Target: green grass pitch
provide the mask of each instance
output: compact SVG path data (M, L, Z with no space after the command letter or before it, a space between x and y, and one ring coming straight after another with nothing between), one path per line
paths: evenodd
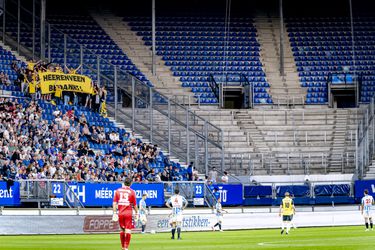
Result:
M312 228L300 228L291 231L290 235L280 235L280 230L253 230L214 232L198 232L182 233L182 241L170 240L170 234L164 233L139 235L141 234L133 234L130 250L177 250L182 249L211 250L231 249L235 250L244 249L276 249L281 250L285 249L292 250L304 249L357 250L371 250L375 249L375 231L364 232L364 227L334 227ZM120 250L119 236L114 234L106 235L60 235L38 236L0 236L0 250L65 250L69 249L74 250Z

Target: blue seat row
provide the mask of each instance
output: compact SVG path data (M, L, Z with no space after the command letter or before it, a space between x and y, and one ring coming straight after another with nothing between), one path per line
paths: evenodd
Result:
M229 33L224 28L224 19L220 18L194 17L186 19L182 17L159 17L157 20L156 40L157 46L157 55L162 56L166 66L170 66L174 76L179 77L183 87L190 87L197 97L203 100L203 103L217 103L217 100L212 102L214 95L209 87L210 75L223 73L230 74L244 75L248 77L248 81L258 87L255 90L255 102L260 104L263 103L272 103L272 98L267 91L269 85L266 81L265 76L259 56L260 49L256 37L256 30L251 19L235 19L231 21L231 28ZM138 36L141 36L146 46L151 46L151 20L147 18L126 17L125 19ZM228 77L227 81L240 81L239 76L237 77Z

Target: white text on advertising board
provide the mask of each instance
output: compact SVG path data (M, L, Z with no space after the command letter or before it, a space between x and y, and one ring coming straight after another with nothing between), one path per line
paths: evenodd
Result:
M9 191L5 189L4 191L4 189L0 189L0 198L13 198L13 191L11 187L9 190Z

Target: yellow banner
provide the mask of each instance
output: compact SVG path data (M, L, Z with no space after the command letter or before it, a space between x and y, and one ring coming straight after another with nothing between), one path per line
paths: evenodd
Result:
M77 74L67 74L55 72L39 72L39 76L41 91L42 94L48 94L56 92L56 88L60 88L61 91L65 91L78 92L90 94L93 93L93 90L90 78L86 76Z

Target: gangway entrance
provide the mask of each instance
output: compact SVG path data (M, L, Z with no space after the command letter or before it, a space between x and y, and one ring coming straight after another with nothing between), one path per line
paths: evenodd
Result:
M216 97L218 101L220 108L237 109L245 109L252 108L254 103L254 86L247 79L245 75L239 74L229 75L228 73L223 75L210 75L210 86Z

